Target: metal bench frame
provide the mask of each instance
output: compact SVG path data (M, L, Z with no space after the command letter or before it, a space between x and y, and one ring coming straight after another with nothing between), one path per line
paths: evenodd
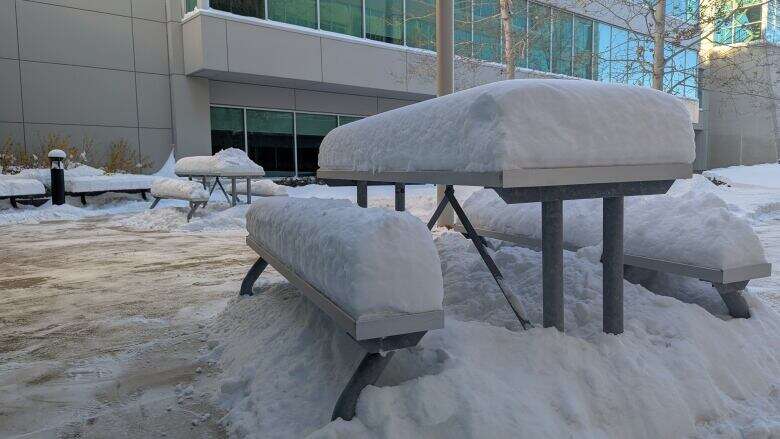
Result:
M249 236L246 240L248 246L254 250L259 256L242 281L240 296L253 296L252 286L269 264L300 291L310 301L333 320L336 325L343 330L367 352L339 397L332 414L332 420L338 419L351 420L354 416L359 395L365 387L376 382L393 356L393 351L416 346L428 330L444 328L444 315L443 310L418 313L355 319L268 250Z
M189 210L187 216L187 222L189 222L196 212L199 206L205 207L207 205L207 201L192 201L188 199L181 198L165 197L159 197L155 196L153 201L149 209L151 210L155 208L158 204L161 199L174 199L181 200L189 202Z
M148 201L147 194L151 189L133 189L123 190L119 189L117 190L91 191L85 192L66 192L65 194L66 196L79 197L82 205L88 205L86 197L96 196L108 193L117 193L136 194L140 194L144 201Z
M19 208L18 204L30 204L38 207L44 204L48 199L45 194L29 194L31 195L26 195L0 196L0 200L7 199L10 201L12 208L17 209Z
M209 191L209 197L218 186L225 197L227 202L234 206L241 202L237 192L237 180L241 179L245 179L247 185L246 204L251 204L252 195L251 182L253 178L261 178L264 176L258 175L235 174L237 175L202 173L183 173L181 174L175 174L180 177L185 177L190 180L197 179L201 180L203 187ZM231 193L229 196L221 181L220 178L229 179L231 183ZM209 188L207 178L214 178L214 181Z

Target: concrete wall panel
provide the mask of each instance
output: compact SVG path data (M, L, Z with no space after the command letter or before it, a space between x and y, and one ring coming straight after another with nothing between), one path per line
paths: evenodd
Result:
M182 26L180 23L170 22L167 23L168 45L169 72L173 74L184 74L184 54L183 43Z
M138 93L139 126L149 128L171 128L171 115L170 82L168 75L160 75L137 73L136 77Z
M382 48L372 45L327 38L322 38L322 78L324 82L390 90L406 91L406 53L400 50Z
M210 81L210 102L213 104L222 105L243 106L261 108L286 109L295 109L295 101L294 90L289 88L260 86L256 85L236 83L216 81Z
M23 122L22 113L21 86L19 67L19 60L0 59L0 121L5 122Z
M135 61L136 71L142 72L153 73L167 74L169 71L167 31L165 23L137 19L133 19L133 29Z
M21 0L18 5L21 58L26 60L131 70L133 66L132 32L129 19L112 15L61 7Z
M41 123L103 125L131 127L137 125L136 97L133 73L121 71L69 66L26 62L22 61L22 67L25 122Z
M332 93L301 90L296 90L295 94L296 98L296 110L301 111L307 111L359 115L366 116L376 114L378 105L377 97L350 95Z
M0 0L0 57L9 58L18 58L17 28L16 21L16 12L15 0Z
M221 71L228 71L228 56L226 26L225 20L201 15L183 25L183 39L185 70L186 75L205 69L211 69Z
M194 155L211 155L209 92L208 80L199 78L190 78L174 74L171 78L171 87L174 109L174 142L176 146L176 158Z
M24 129L22 123L16 123L0 122L0 145L3 145L9 138L12 143L21 147L24 147Z
M38 2L75 8L91 11L103 12L121 15L130 17L131 11L131 4L129 0L37 0Z
M259 25L231 21L227 23L228 45L228 52L231 72L245 73L312 81L322 81L322 64L320 42L319 37L287 30Z
M165 0L132 0L132 13L133 17L159 21L165 21L166 17L166 9Z
M414 101L401 100L395 99L383 98L379 98L378 106L378 110L380 113L405 106L415 103Z
M180 21L183 17L183 9L181 0L164 0L165 2L167 21Z
M172 148L172 132L168 129L154 129L140 128L140 153L142 157L149 160L152 164L151 169L146 169L145 172L150 173L157 172L162 166L170 155Z

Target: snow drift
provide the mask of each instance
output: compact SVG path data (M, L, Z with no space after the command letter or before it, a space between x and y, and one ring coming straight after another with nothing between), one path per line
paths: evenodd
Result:
M502 81L481 86L396 109L341 126L331 131L322 142L319 155L319 168L331 170L380 171L421 171L442 170L481 172L539 168L629 165L691 164L695 156L694 135L688 111L676 96L647 88L597 83L599 82L543 79Z

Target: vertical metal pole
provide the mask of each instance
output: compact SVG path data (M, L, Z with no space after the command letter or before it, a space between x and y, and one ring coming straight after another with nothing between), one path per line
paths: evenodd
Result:
M560 331L564 331L563 282L563 203L560 199L555 201L546 201L542 203L542 236L543 280L543 327L555 327Z
M453 0L436 0L436 40L437 62L437 96L442 96L453 93L454 88L454 11ZM454 210L448 205L436 223L440 226L450 226L454 225ZM445 186L441 185L437 185L437 205L444 198Z
M367 181L356 181L357 193L357 203L359 207L366 208L368 203L367 188Z
M50 171L51 177L51 184L52 204L57 205L61 205L65 204L65 192L64 173L64 169L52 167Z
M247 200L247 204L251 204L252 192L252 181L250 177L247 177L246 181L247 187L247 191L246 196Z
M237 202L237 191L236 178L232 176L231 181L231 204L232 206L236 206Z
M623 274L624 270L623 257L624 197L610 197L603 199L603 329L604 333L619 334L623 333Z
M400 212L405 211L405 185L402 183L395 183L395 210Z

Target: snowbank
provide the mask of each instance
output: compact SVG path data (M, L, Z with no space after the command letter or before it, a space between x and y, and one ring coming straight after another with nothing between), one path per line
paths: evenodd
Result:
M252 180L251 185L252 195L263 196L288 196L288 190L287 186L279 185L269 179L263 179L261 180ZM242 194L247 194L247 185L245 181L237 182L237 193Z
M152 196L163 199L168 198L192 201L194 202L209 201L209 194L200 183L193 181L169 178L159 178L151 185L151 192Z
M72 193L104 192L111 191L142 190L150 190L151 186L158 178L153 176L129 174L113 174L111 175L88 176L80 177L66 176L65 183L65 192Z
M103 170L86 165L76 164L75 167L65 170L65 180L76 177L89 177L106 175ZM21 177L34 179L39 181L49 189L51 185L51 170L38 168L39 169L23 169L18 175Z
M364 209L342 200L304 199L281 197L269 197L258 200L247 213L247 229L251 237L326 295L356 320L378 314L417 313L442 309L442 281L439 260L429 232L422 222L409 214L374 208Z
M0 175L0 197L36 195L44 195L46 190L42 183L34 179L5 176Z
M714 169L703 172L704 176L714 181L732 186L758 186L768 188L780 188L780 164L775 163L747 166L736 166Z
M427 333L418 349L397 352L377 386L365 389L359 401L355 420L329 423L329 416L338 395L364 352L281 278L261 277L261 294L232 302L211 328L211 358L222 368L219 402L229 413L223 422L234 437L265 438L308 437L317 438L389 438L408 437L473 438L550 438L573 437L608 438L748 437L769 438L780 436L780 317L763 302L749 294L752 319L724 321L696 306L653 294L639 286L625 282L625 334L618 336L602 334L602 278L598 252L564 253L566 335L541 327L541 256L536 252L518 247L505 247L496 252L496 260L537 326L529 331L513 331L516 321L472 245L458 234L446 233L436 240L444 275L447 322L444 329Z
M234 148L230 148L219 151L214 156L203 156L185 157L176 162L175 171L177 175L210 175L229 176L231 175L261 177L265 174L263 168L251 160L244 151Z
M605 84L597 82L545 79L501 81L414 104L370 117L336 128L325 137L320 148L319 165L321 169L371 171L419 171L442 170L480 172L536 168L692 163L695 155L694 135L688 111L677 97L648 88Z
M747 220L730 211L728 205L714 193L705 191L672 189L673 195L665 195L641 197L627 197L625 203L625 252L633 255L663 259L681 263L720 269L726 269L767 262L762 245ZM481 190L470 197L463 206L474 226L511 234L519 234L541 240L541 208L539 203L507 205L493 190ZM564 202L564 241L577 247L598 246L602 240L602 201L598 199L568 201ZM688 183L680 183L693 187Z

